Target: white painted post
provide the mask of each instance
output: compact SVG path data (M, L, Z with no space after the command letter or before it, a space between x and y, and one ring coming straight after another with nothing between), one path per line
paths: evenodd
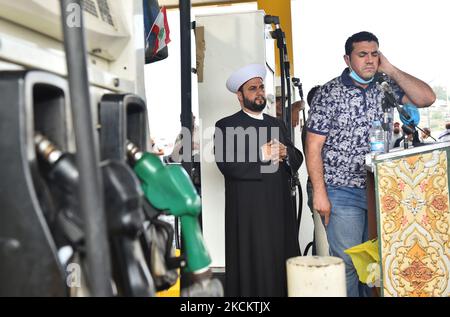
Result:
M337 257L325 256L306 256L287 259L287 271L288 297L346 297L346 290L345 267L343 260Z

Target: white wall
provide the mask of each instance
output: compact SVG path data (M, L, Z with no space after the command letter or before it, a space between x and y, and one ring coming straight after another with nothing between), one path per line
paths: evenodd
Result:
M169 44L169 56L167 59L154 63L145 66L146 96L149 109L149 122L151 133L158 145L166 149L168 155L171 151L175 140L181 128L180 120L181 106L181 79L180 74L181 70L180 55L180 26L179 22L180 16L178 10L167 10L171 41ZM195 20L195 15L200 14L235 12L252 10L256 9L256 4L242 4L230 6L210 7L199 8L195 7L192 8L191 19ZM197 76L193 74L192 79L192 109L198 119L198 95ZM195 67L195 39L192 32L192 66Z
M240 106L236 95L229 92L225 86L226 80L237 69L251 63L266 64L266 58L265 51L266 47L264 14L261 10L251 12L201 16L197 16L197 25L205 27L205 42L206 46L204 68L204 81L199 84L199 115L201 119L203 136L201 143L202 169L202 200L203 234L213 260L212 267L223 267L225 263L225 226L224 222L225 200L224 180L223 176L219 171L214 160L213 149L213 139L215 123L222 118L230 115L240 110ZM270 84L270 76L265 83L268 90L273 92L273 80Z
M374 3L364 2L356 0L292 0L292 12L293 36L296 77L300 77L304 84L305 95L315 85L324 83L339 75L346 66L343 57L345 53L344 47L346 39L354 33L365 30L374 33L380 41L380 49L390 62L402 70L427 82L430 86L441 85L450 89L450 61L447 56L450 49L449 31L450 27L449 11L450 5L449 1L435 0L379 0Z

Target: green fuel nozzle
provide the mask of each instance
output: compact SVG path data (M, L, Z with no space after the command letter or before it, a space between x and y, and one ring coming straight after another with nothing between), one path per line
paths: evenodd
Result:
M185 170L180 165L166 165L154 154L143 152L134 144L129 141L127 143L127 154L136 174L141 181L143 191L146 197L153 207L161 211L164 211L181 219L181 233L184 244L187 265L186 270L191 273L200 274L208 270L211 263L211 259L205 246L198 221L198 216L201 210L201 200L191 180Z

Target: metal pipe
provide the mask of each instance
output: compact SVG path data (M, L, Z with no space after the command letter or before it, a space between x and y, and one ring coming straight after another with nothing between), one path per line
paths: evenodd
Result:
M281 84L281 99L282 119L286 125L288 124L287 117L286 101L285 72L285 64L283 44L282 33L281 29L277 29L275 32L279 31L279 35L277 37L277 44L279 51L279 56ZM290 131L288 128L288 133L290 133Z
M181 124L184 131L190 131L189 137L184 136L183 141L183 158L189 158L189 160L184 159L182 164L190 177L192 178L192 112L192 73L191 47L191 0L179 0L180 14L180 24L181 52Z
M290 68L290 64L287 53L287 48L285 43L284 42L285 62L285 78L286 82L287 98L287 109L286 122L288 131L288 135L291 140L293 144L295 144L295 140L294 129L292 122L292 100L291 85Z
M191 64L191 0L179 0L180 18L180 30L181 52L181 117L182 131L190 131L188 138L184 136L182 141L183 153L182 157L185 158L189 157L189 160L183 159L182 161L182 165L192 180L192 177L192 113L192 81L191 73L192 69ZM182 275L180 279L181 288L185 288L187 283L186 276ZM185 246L182 241L181 246L182 253L184 253Z
M112 296L111 277L111 268L109 248L107 237L106 219L104 210L103 187L99 163L99 155L97 151L89 90L89 82L87 70L86 52L83 22L83 12L80 0L61 0L61 19L64 36L64 44L66 56L68 80L69 79L71 105L76 142L76 160L80 176L79 197L81 212L84 223L86 253L88 269L89 284L92 296Z

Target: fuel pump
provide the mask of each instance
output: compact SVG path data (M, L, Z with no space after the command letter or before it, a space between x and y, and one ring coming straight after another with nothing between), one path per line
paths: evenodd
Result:
M145 260L144 251L140 243L144 230L145 216L142 207L142 193L138 181L128 166L118 161L111 160L102 162L101 167L103 179L108 238L111 248L113 274L112 279L116 287L115 295L124 296L133 296L146 297L155 295L153 280ZM57 200L69 200L65 205L64 212L59 212L57 224L65 237L76 251L80 253L82 258L86 258L85 237L83 221L80 215L79 205L74 198L79 185L79 172L73 154L63 152L45 136L37 132L34 139L37 152L46 165L46 175L51 182L62 189L59 197L53 197ZM90 281L92 272L88 270L87 274Z
M69 145L67 134L67 109L66 105L67 85L63 79L53 74L39 71L2 71L0 75L0 91L3 95L0 99L0 130L3 137L0 143L0 199L1 206L0 211L0 296L68 296L66 282L67 272L58 255L59 247L53 231L56 208L45 180L41 175L33 140L33 132L38 129L54 136L59 147L67 149Z

